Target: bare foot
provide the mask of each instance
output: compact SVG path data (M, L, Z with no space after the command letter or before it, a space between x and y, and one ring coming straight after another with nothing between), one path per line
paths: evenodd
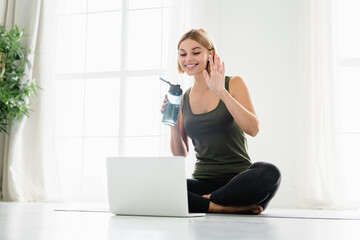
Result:
M263 208L259 205L255 205L243 206L224 206L214 203L210 201L209 210L209 212L220 213L241 213L250 212L256 215L258 215L262 213L263 212ZM203 195L202 197L209 199L211 194L207 194L209 195Z
M240 206L224 206L210 202L209 208L209 212L220 213L246 213L250 212L256 215L258 215L262 213L263 212L263 208L259 205Z

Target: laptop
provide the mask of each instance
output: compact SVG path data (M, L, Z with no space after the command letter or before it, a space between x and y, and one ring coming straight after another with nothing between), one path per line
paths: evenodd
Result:
M187 187L185 158L177 156L175 157L111 157L107 158L107 169L108 191L109 209L111 213L119 215L163 216L174 217L194 217L205 216L205 213L188 213Z

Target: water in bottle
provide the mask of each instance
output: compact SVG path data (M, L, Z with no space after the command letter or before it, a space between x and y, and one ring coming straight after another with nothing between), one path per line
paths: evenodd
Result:
M163 116L162 121L163 124L171 126L175 126L177 121L180 107L181 106L182 90L179 85L172 84L168 81L162 78L159 78L163 81L169 84L170 88L167 94L168 101L163 112Z

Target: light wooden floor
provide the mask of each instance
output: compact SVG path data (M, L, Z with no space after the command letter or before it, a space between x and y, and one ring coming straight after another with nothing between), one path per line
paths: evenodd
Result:
M35 240L51 240L60 239L65 240L78 239L132 239L136 240L167 239L173 240L180 239L203 239L208 240L247 239L273 239L286 240L337 239L342 240L353 239L360 240L360 214L339 212L300 210L283 210L269 209L259 216L227 215L209 214L205 217L195 218L138 217L134 216L116 216L106 212L82 212L54 211L54 209L65 208L70 205L62 205L50 203L10 203L0 202L0 240L20 239Z

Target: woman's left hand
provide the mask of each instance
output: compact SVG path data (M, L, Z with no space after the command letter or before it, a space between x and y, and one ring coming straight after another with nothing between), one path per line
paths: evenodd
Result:
M214 56L214 60L211 55L209 56L210 62L210 75L205 69L203 72L206 82L210 90L220 97L220 96L225 90L225 66L223 61L222 64L220 58L217 54Z

